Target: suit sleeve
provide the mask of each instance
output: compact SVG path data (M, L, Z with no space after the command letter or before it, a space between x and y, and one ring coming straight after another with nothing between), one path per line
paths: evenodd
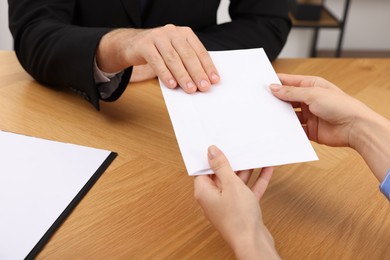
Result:
M17 56L24 69L38 81L46 85L58 87L67 87L79 94L94 105L98 110L100 95L94 81L94 76L93 65L96 49L102 36L112 29L108 28L90 27L83 27L75 25L76 16L74 12L76 1L42 0L9 0L9 26L14 39L14 47ZM118 88L108 101L112 101L119 97L126 87L131 73L131 68L125 71Z
M291 28L291 23L288 17L288 0L230 0L229 13L231 18L231 22L222 24L196 31L198 36L208 50L227 50L232 49L263 48L271 61L276 59L287 41L287 37Z

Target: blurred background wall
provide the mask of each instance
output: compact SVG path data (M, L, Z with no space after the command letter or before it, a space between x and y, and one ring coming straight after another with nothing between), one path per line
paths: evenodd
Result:
M390 0L351 0L351 4L345 30L343 49L346 57L348 53L354 53L358 56L385 56L390 57L390 14ZM287 43L280 56L281 57L309 57L310 49L313 33L313 29L307 28L293 28L289 36ZM7 0L0 0L0 50L12 50L12 38L8 28L8 7ZM336 47L339 30L335 29L321 29L318 44L318 50L333 51ZM344 0L327 0L326 4L329 8L336 16L341 17L344 5ZM230 20L227 9L230 0L222 0L218 15L219 22L225 22Z

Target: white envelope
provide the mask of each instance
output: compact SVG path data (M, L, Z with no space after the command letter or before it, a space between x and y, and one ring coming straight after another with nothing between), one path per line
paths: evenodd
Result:
M221 81L206 92L197 92L193 94L186 94L181 88L169 89L160 80L160 85L183 158L189 175L212 174L208 164L207 155L207 148L211 145L216 145L225 153L231 164L233 170L240 170L257 168L309 161L318 160L317 156L300 123L291 105L274 97L268 87L272 83L281 84L263 49L249 49L245 50L223 51L209 52L220 74Z

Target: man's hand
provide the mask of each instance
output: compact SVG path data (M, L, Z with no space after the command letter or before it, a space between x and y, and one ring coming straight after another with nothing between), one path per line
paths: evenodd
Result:
M179 85L186 93L193 93L198 90L201 91L207 91L211 86L219 81L219 77L218 72L206 49L192 30L188 27L182 27L171 25L167 25L162 27L150 29L121 29L115 30L103 36L100 43L96 54L98 67L103 71L110 73L120 71L130 66L134 66L148 64L149 68L170 88L174 88Z

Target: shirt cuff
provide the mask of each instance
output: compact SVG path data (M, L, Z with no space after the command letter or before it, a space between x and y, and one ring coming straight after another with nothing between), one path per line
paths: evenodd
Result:
M379 187L381 191L390 202L390 168L389 171L388 170L387 174L382 182Z
M105 99L109 98L117 89L120 81L123 74L123 70L122 72L112 73L107 73L102 71L98 66L96 61L96 57L95 56L94 63L94 69L93 67L94 73L94 80L96 85L97 85L100 96L100 98L104 100Z

